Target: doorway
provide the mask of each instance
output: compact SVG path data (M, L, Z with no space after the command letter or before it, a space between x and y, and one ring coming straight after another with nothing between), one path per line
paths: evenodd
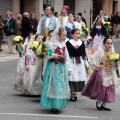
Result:
M118 1L113 1L113 12L112 10L113 14L117 14L115 13L118 12Z
M24 0L20 0L20 14L23 14L24 12Z
M71 11L75 13L75 0L64 0L64 5L68 5L70 9L70 11Z
M99 11L103 9L103 0L93 0L93 21L94 21L96 17L99 13Z

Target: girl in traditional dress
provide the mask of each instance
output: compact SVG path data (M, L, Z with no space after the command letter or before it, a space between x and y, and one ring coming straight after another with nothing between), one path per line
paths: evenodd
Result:
M101 42L101 43L98 48L97 52L94 53L92 57L92 62L96 69L92 75L91 76L88 82L83 90L81 94L90 98L91 99L97 99L96 106L97 109L100 110L110 111L112 110L106 107L106 103L110 103L115 102L115 84L117 81L116 71L115 71L118 66L118 64L111 64L113 63L109 60L109 56L116 51L114 51L113 43L111 38L104 38Z
M67 37L68 39L72 39L71 32L71 30L76 28L80 30L82 34L82 30L81 27L79 23L75 21L75 15L73 13L69 13L68 20L69 18L69 22L65 25L65 28L67 32Z
M27 48L29 45L30 40L33 35L32 33L29 33L27 39L26 37L25 41L23 45L23 50L22 55L23 56L19 57L17 68L18 78L17 76L17 81L14 86L14 90L21 92L23 87L23 80L25 69L25 62L26 52Z
M69 55L67 51L67 50L64 40L65 42L66 36L66 32L64 28L60 27L53 32L53 35L51 39L50 51L53 51L51 55L50 54L49 52L48 56L49 54L49 60L48 60L46 68L44 73L43 82L41 98L40 102L40 106L46 107L47 108L51 108L52 110L52 112L57 113L60 111L58 110L66 107L69 90L68 77L68 70L70 74L70 61ZM66 56L66 60L65 58Z
M26 72L24 86L26 90L28 93L28 94L33 95L40 95L42 84L42 66L43 68L42 63L43 65L42 61L43 62L40 58L37 57L36 53L34 53L29 47L27 50L27 55L25 63L26 68ZM38 34L36 34L34 38L34 41L38 41L40 45L41 43L42 45L42 42L43 36L42 36Z
M21 88L18 91L24 94L31 95L40 95L41 88L42 84L41 76L42 72L42 62L30 48L29 46L26 51L25 62L24 61L25 67L24 74L21 74L23 75L19 77L17 81L21 81L20 84L15 84L14 88L16 90L15 88L17 87ZM33 36L31 40L33 41L33 38L35 42L36 41L40 42L41 45L42 43L42 38L43 38L42 36L37 34L38 35ZM30 42L31 44L31 41Z
M73 29L71 32L71 34L73 38L74 39L72 39L68 41L67 42L66 44L68 51L71 61L71 67L72 71L70 76L69 77L69 82L71 93L70 101L75 101L77 100L77 96L76 93L78 93L82 91L85 85L86 77L86 69L85 67L89 68L89 63L88 65L87 57L86 55L84 42L83 42L79 39L80 37L80 30L78 29Z
M52 36L54 30L50 30L48 33L48 37L46 39L45 43L49 45L50 40Z
M92 47L94 52L97 51L98 47L105 35L105 30L103 26L101 17L98 17L94 25L92 30L91 35L93 39L93 46Z

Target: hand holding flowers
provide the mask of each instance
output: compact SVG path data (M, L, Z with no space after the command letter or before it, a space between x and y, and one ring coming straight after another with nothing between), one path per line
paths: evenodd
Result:
M84 38L86 38L88 36L89 32L88 27L87 29L85 25L81 25L82 31L81 37Z
M109 58L110 61L114 61L116 69L116 72L118 79L120 76L118 68L120 66L118 64L120 59L120 55L118 53L114 53L110 55Z
M87 74L92 74L94 71L92 68L87 68Z
M17 52L19 52L19 57L22 57L23 47L22 43L23 39L21 36L16 36L13 38L13 42L15 42L17 44L16 47Z

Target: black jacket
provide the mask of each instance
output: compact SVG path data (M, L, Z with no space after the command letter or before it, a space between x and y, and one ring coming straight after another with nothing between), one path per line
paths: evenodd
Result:
M120 23L120 17L116 15L114 15L113 18L113 24L117 24L116 25Z
M17 35L17 24L15 19L13 18L12 17L8 23L7 18L4 22L5 26L4 27L4 31L6 35L6 36L13 35Z
M22 22L21 31L22 29L22 37L26 38L31 31L32 27L31 26L30 20L26 17L23 17Z
M96 22L93 27L93 29L92 29L90 34L93 39L96 34ZM102 24L101 23L102 28L102 32L105 37L107 37L107 32L104 25Z
M37 28L38 22L36 18L34 19L30 19L31 25L32 27L33 25L32 32L35 34L37 30Z
M85 18L83 17L81 17L83 22L86 24L86 28L87 27L87 23Z

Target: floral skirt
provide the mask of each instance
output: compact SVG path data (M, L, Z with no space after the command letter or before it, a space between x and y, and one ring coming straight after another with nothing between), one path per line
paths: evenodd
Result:
M42 92L41 96L40 105L41 106L48 108L54 108L61 109L65 107L66 107L67 101L68 96L69 92L68 75L67 71L66 66L65 64L61 64L60 62L56 64L53 62L48 61L44 74L43 81Z
M103 72L99 71L95 70L93 74L91 76L89 80L83 90L81 94L81 95L89 97L91 99L96 99L103 102L108 103L116 102L115 101L115 85L111 85L107 87L103 86L102 73Z
M14 90L21 92L22 94L33 95L39 95L41 94L42 82L41 78L42 70L42 62L38 61L37 61L35 65L30 65L29 70L30 71L26 71L25 68L20 70L18 74L17 80L14 86Z

